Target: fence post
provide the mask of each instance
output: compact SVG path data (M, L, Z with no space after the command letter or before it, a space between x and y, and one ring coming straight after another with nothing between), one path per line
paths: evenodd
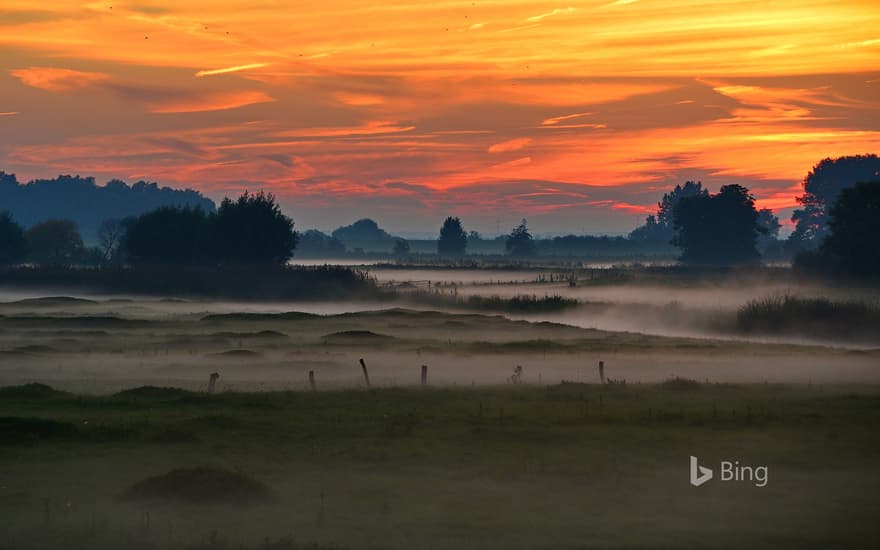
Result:
M426 365L422 365L421 368L421 385L424 386L427 384L427 376L428 366Z
M361 359L359 361L362 368L364 379L367 387L371 386L367 368L365 362L363 358L359 358Z
M310 386L312 391L316 391L316 384L315 379L314 370L310 370L309 373L309 380Z
M599 361L598 368L599 370L600 380L603 385L606 383L604 371L604 361Z
M210 376L207 390L209 394L210 393L213 393L215 389L216 382L220 375L216 372L210 374Z

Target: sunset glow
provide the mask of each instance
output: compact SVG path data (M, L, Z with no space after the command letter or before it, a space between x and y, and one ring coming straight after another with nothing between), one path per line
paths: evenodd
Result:
M327 229L369 215L396 232L433 230L447 214L461 215L469 229L492 232L528 217L535 232L625 232L641 221L668 187L687 179L702 180L712 191L726 183L743 183L758 196L759 206L772 208L787 219L799 190L798 183L821 158L880 151L880 6L874 1L613 0L555 3L527 1L323 2L43 2L3 0L0 11L0 168L23 180L72 173L196 188L215 199L246 189L273 190L300 226Z

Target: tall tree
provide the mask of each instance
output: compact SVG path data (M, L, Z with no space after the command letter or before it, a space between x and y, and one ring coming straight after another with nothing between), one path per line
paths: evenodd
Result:
M127 223L121 219L111 218L103 221L98 229L98 249L100 253L101 263L107 264L117 260L119 255L119 249L127 227ZM132 223L130 218L128 223Z
M795 211L792 216L792 220L797 225L789 240L805 248L817 248L828 233L828 221L829 209L843 189L853 186L858 182L872 181L880 177L880 158L875 154L839 157L835 159L827 158L816 164L803 181L804 194L797 199L803 208Z
M440 234L437 242L438 254L446 256L457 256L464 255L467 245L467 235L462 226L461 220L457 217L447 217L440 230Z
M821 245L820 254L823 259L833 270L857 277L880 278L880 204L880 180L871 182L864 182L842 190L833 206L829 209L829 222L830 234Z
M211 233L211 219L201 208L185 208L164 207L141 215L132 222L125 233L121 245L121 249L131 263L153 265L192 265L216 263L216 254Z
M9 212L2 212L0 215L0 265L9 265L18 263L24 260L27 254L27 244L23 228L15 222ZM2 173L0 173L0 180L2 180Z
M778 236L781 228L781 224L777 216L769 209L762 209L758 211L757 223L761 231L757 240L757 245L762 254L774 246L778 246Z
M675 207L673 217L676 234L673 243L682 249L681 261L688 263L722 265L752 262L760 258L756 246L756 238L764 230L758 226L758 214L754 205L754 198L749 193L748 189L739 185L727 185L722 187L717 194L693 196L682 200Z
M516 257L528 257L537 255L537 249L534 241L527 227L527 222L524 218L519 225L515 227L507 237L505 243L505 248L510 255Z
M675 233L673 225L673 214L676 206L683 198L707 196L709 191L702 187L702 182L686 181L684 185L678 185L671 191L664 194L658 205L657 213L648 216L644 225L638 227L630 233L629 237L634 240L654 246L661 247L668 246L673 238Z
M26 231L26 237L31 259L38 263L58 265L68 265L79 260L85 250L82 239L75 223L70 220L48 220L33 226Z
M294 223L291 218L283 214L273 195L261 191L254 194L246 192L235 200L227 198L223 200L214 220L214 234L220 260L228 264L284 264L292 257L298 241L298 236L294 230Z
M672 229L674 224L674 210L676 206L681 200L692 197L705 197L709 195L708 189L703 188L701 181L686 181L684 185L678 185L670 192L664 194L658 206L656 221L659 225Z

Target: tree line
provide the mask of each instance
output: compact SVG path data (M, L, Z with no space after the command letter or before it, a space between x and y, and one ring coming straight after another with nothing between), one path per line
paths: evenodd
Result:
M215 203L194 190L163 187L154 182L140 181L130 184L115 178L102 185L97 184L95 178L75 175L60 175L51 179L37 179L26 182L19 182L15 174L0 171L0 211L8 211L19 224L29 227L46 220L69 220L75 223L85 241L95 241L100 226L110 211L118 219L139 215L164 206L184 206L199 207L207 212L213 212L217 209Z
M525 218L502 239L505 252L516 259L542 255L573 256L584 250L636 250L640 245L662 250L676 246L684 263L722 265L752 263L783 252L796 257L796 265L807 269L872 277L880 273L880 250L877 188L880 184L880 159L874 154L821 160L803 181L804 193L797 201L804 207L791 216L795 229L787 241L778 240L781 223L770 209L757 210L754 197L746 187L735 184L723 186L713 194L699 182L686 182L664 194L653 214L627 237L569 236L535 240ZM165 206L140 215L104 221L98 229L99 246L85 247L73 220L57 219L40 222L26 230L7 212L0 215L0 265L28 262L45 264L218 265L285 264L300 243L305 250L318 250L326 254L345 253L348 246L380 242L399 258L410 255L409 243L382 230L375 221L366 218L337 229L330 236L312 229L300 235L294 229L294 221L282 213L273 195L260 192L223 200L216 212L197 206ZM468 246L483 240L477 231L466 232L460 217L448 216L441 225L436 243L437 255L455 258L467 254Z
M8 212L0 213L0 266L27 262L52 265L86 264L99 265L124 264L141 265L282 265L292 257L299 238L291 218L283 214L273 195L261 192L253 193L246 192L236 199L225 198L216 212L208 212L197 206L162 207L135 217L105 220L98 230L99 246L86 247L74 222L70 220L49 220L38 223L26 230L14 220Z

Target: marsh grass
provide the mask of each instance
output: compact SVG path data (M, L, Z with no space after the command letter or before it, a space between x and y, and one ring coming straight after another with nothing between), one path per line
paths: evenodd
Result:
M407 299L425 305L481 311L515 313L537 313L556 312L578 306L578 301L572 298L568 298L558 295L547 296L527 295L518 295L511 297L474 295L462 296L445 292L416 291L404 294Z
M824 338L829 337L855 339L866 337L876 339L880 331L880 306L860 301L833 301L826 298L809 298L792 295L768 297L751 301L737 310L736 323L739 330L746 333L793 334Z

